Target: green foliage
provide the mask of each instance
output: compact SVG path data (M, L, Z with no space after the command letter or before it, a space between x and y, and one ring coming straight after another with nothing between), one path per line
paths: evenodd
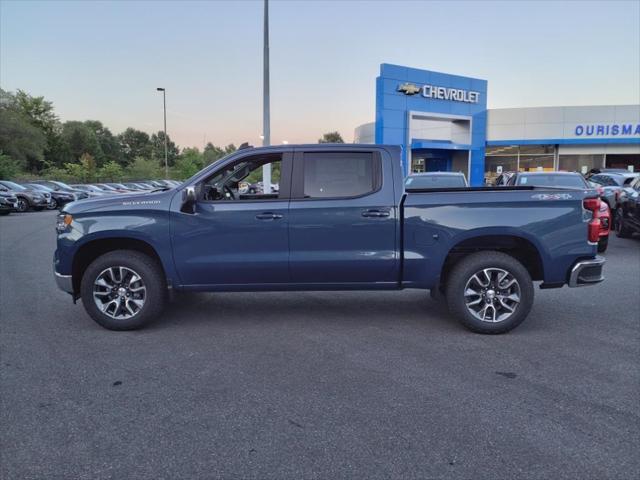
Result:
M197 148L185 148L176 162L175 167L172 171L174 177L180 179L185 179L191 177L204 167L203 156Z
M0 179L12 179L18 176L20 172L20 164L9 156L4 154L0 152Z
M42 174L44 178L53 179L66 182L74 182L79 181L75 178L72 178L67 170L56 166L52 166L44 170Z
M152 134L150 139L151 147L151 158L155 159L162 165L164 165L165 152L164 143L164 131L160 131L157 133ZM180 153L179 149L171 139L169 135L167 135L167 163L170 167L175 165L176 160Z
M334 132L329 132L324 134L322 138L318 140L318 143L344 143L343 139L338 131L332 131Z
M64 163L64 169L66 174L66 178L71 179L75 182L86 182L88 175L85 169L82 164L74 163Z
M0 171L4 177L15 176L22 178L41 175L65 181L92 182L98 178L112 180L127 178L137 180L164 177L164 132L160 131L150 136L144 132L130 127L116 136L98 120L60 122L55 113L53 104L42 97L34 97L19 89L15 94L0 89L0 154ZM208 142L203 152L190 148L182 150L167 136L168 161L173 177L183 179L189 177L205 166L237 150L233 143L221 148Z
M46 145L46 138L42 130L33 125L29 117L21 111L14 96L7 92L0 90L0 151L11 157L14 161L18 162L19 168L34 171L41 169L44 161L44 152Z
M137 157L152 158L152 147L149 136L147 133L131 128L127 128L124 132L118 135L117 139L119 143L123 158L123 163L128 166Z
M33 97L22 90L18 89L15 95L15 104L17 108L29 118L32 124L43 131L47 135L54 132L58 124L58 120L54 112L54 108L52 102L44 100L44 97Z
M98 171L98 177L103 180L107 180L111 182L118 181L122 179L124 175L123 168L118 163L114 161L110 161L103 165Z
M126 176L131 180L145 180L158 178L163 176L159 167L157 161L143 158L144 157L136 157L126 170Z

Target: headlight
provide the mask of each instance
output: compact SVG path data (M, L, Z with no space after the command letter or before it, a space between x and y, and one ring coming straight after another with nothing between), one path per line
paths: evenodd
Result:
M62 233L68 230L73 220L71 215L69 214L62 213L57 216L56 229L57 233Z

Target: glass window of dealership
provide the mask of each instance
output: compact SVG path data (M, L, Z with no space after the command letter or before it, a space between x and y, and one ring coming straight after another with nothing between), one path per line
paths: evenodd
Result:
M429 171L463 171L474 186L494 180L500 172L515 171L548 171L557 170L587 172L594 168L623 168L640 172L640 105L612 105L565 107L543 107L492 109L486 107L488 86L485 80L382 63L376 83L376 121L356 128L355 143L399 144L403 146L403 165L405 173Z

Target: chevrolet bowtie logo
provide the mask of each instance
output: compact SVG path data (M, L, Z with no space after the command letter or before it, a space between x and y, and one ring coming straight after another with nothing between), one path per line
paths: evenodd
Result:
M406 95L413 95L419 93L421 90L421 88L414 84L406 82L398 86L397 91L400 92L404 93Z

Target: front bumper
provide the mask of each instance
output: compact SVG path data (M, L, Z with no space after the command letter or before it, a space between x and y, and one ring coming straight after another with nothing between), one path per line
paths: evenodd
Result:
M605 257L597 256L593 259L581 260L575 263L570 272L568 284L569 287L577 287L600 283L604 280L603 271L605 261Z
M59 289L68 293L72 295L74 294L72 275L63 275L57 272L55 268L55 261L54 263L53 270L56 283Z

